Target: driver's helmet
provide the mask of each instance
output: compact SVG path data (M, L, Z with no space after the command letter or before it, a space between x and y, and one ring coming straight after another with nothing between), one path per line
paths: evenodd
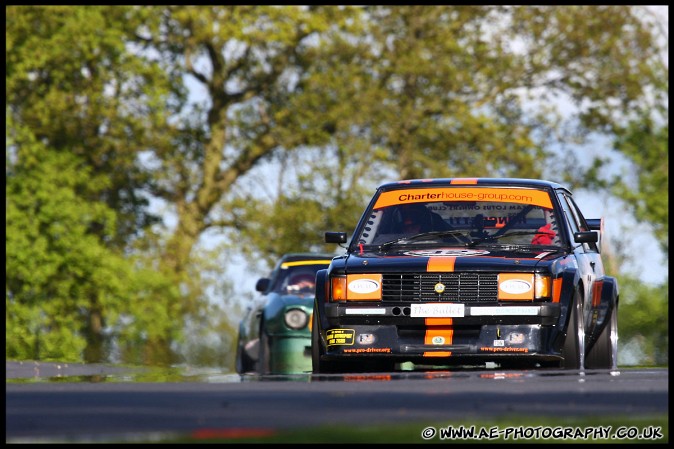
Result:
M399 207L400 217L400 228L399 232L412 233L427 232L431 230L431 219L429 210L423 204L406 204Z
M290 277L287 288L289 293L313 293L315 286L315 275L307 273L299 273L301 274L296 274Z

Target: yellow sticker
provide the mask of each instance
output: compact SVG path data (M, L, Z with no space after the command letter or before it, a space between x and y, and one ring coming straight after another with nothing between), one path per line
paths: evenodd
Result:
M326 331L327 346L342 345L353 345L354 343L355 330L349 329L333 329Z

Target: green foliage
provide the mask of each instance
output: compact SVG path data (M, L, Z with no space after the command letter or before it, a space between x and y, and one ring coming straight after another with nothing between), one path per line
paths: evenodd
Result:
M632 180L629 175L616 178L613 182L615 194L626 202L633 209L636 220L649 223L653 226L655 236L664 252L668 255L668 127L654 123L654 118L645 115L641 120L632 122L626 128L619 131L615 148L629 159L636 168L636 181Z
M76 191L89 183L89 172L76 155L51 151L36 141L25 128L15 127L8 141L6 236L6 357L32 359L78 361L86 344L84 333L88 317L87 308L99 308L113 312L122 306L125 265L122 258L107 250L97 237L89 232L92 223L100 223L110 236L114 231L115 215L106 205L89 201L77 195Z
M29 128L42 143L55 150L78 155L89 170L89 182L82 187L81 195L95 201L101 200L115 210L117 219L116 232L110 243L122 247L145 226L157 222L157 218L147 212L148 200L138 193L151 181L137 163L139 154L155 134L162 134L166 117L171 111L159 99L166 95L168 82L156 65L128 50L126 40L138 23L129 7L111 6L8 6L7 10L6 79L6 103L16 123Z
M619 347L624 353L628 350L632 351L631 357L639 360L641 364L649 366L668 366L668 280L661 285L649 286L631 276L621 276L619 280L620 290L620 300L618 320L619 332Z
M276 263L280 255L290 252L314 252L333 253L336 249L334 244L324 244L324 232L329 230L338 231L349 231L353 230L378 179L374 167L381 163L376 153L366 153L359 158L351 151L339 149L327 150L309 149L286 155L277 169L266 167L262 170L265 174L251 173L251 183L260 187L250 191L245 198L232 202L231 208L233 227L229 238L236 244L236 249L254 260L260 257L266 264L267 270ZM279 180L275 183L269 182L275 176Z

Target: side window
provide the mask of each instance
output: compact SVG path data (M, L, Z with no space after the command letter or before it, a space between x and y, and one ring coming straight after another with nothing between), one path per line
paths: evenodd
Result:
M275 268L270 276L272 284L270 290L276 292L280 292L282 288L282 284L284 284L287 277L288 272L287 268L283 269L280 267Z
M574 232L583 232L590 231L590 228L580 210L571 197L564 194L559 195L563 200L563 207L565 211L569 216L569 221ZM589 251L598 252L597 244L593 243L584 244Z
M575 202L571 196L567 198L572 212L576 218L580 231L586 232L591 230L584 217L584 216ZM596 243L589 243L588 246L591 251L599 252Z
M559 203L563 211L565 218L566 223L568 223L571 229L571 233L579 231L577 222L575 220L573 215L570 211L570 207L566 199L565 195L561 193L556 193L559 200Z

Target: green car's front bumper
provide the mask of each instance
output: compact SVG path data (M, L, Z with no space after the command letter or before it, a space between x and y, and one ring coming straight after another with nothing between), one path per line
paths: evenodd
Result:
M269 347L270 349L270 371L275 374L286 374L311 373L312 369L311 352L311 337L309 333L307 336L286 336L270 337Z

